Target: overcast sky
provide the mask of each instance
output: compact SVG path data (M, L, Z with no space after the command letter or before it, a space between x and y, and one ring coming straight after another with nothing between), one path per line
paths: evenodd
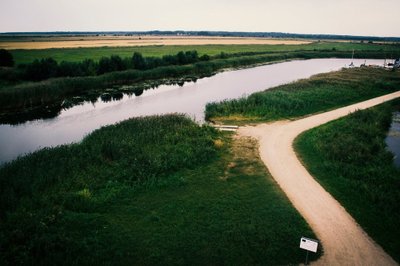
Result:
M0 0L0 32L21 31L129 31L166 30L205 30L250 31L304 33L347 34L356 35L387 36L400 37L400 0L146 0L142 1L132 0Z

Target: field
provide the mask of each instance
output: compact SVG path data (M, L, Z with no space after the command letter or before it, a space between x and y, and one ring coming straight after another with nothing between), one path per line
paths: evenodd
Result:
M53 264L64 265L79 264L158 265L219 264L242 265L266 264L273 265L297 264L304 261L304 253L298 247L300 236L316 237L267 172L258 155L255 141L247 139L236 139L205 126L201 127L185 117L173 115L170 116L139 118L125 121L119 124L102 128L89 135L81 143L43 150L17 160L0 168L0 263L4 265L27 264Z
M29 63L36 59L51 57L59 62L63 61L78 62L88 58L92 59L96 61L105 56L118 55L123 58L126 57L131 57L134 52L139 52L144 56L150 56L159 57L169 54L175 54L181 51L197 50L200 55L207 54L211 56L219 54L223 52L231 54L234 53L257 52L282 52L312 50L328 50L347 51L350 58L354 48L355 52L355 57L359 57L358 52L365 51L383 51L382 57L392 58L400 50L400 45L371 44L367 43L333 42L314 42L309 44L289 44L285 45L279 44L274 45L252 44L253 45L245 44L223 45L212 44L202 45L158 45L146 46L124 47L104 47L82 48L63 48L41 49L20 49L11 51L17 64Z
M308 131L297 138L295 145L298 154L310 172L325 189L337 199L373 239L383 247L395 260L400 261L399 251L400 247L400 211L399 207L400 195L400 170L393 165L393 155L386 149L385 138L390 125L392 112L399 110L400 100L395 101L371 109L355 112L349 116Z
M246 123L286 119L301 117L313 113L329 110L392 92L398 90L400 86L400 72L366 67L364 68L346 69L336 72L327 73L316 75L310 78L256 93L244 98L216 103L211 103L206 106L206 119L217 122L234 123Z
M2 37L0 40L0 49L38 49L61 48L101 47L125 47L136 46L175 45L241 45L264 44L270 45L287 44L307 44L311 41L303 40L256 38L238 37L209 37L197 36L193 37L187 36L158 36L154 35L128 36L110 36L101 36L59 37L43 37L45 36L37 37Z

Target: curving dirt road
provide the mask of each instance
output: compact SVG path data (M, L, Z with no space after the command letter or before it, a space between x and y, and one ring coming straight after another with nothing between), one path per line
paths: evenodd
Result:
M365 109L395 98L400 97L400 91L332 111L293 121L283 121L259 125L254 127L248 126L239 129L238 133L241 135L254 137L258 139L260 144L260 156L274 178L296 208L311 226L324 247L324 254L320 259L312 264L319 265L398 265L383 249L370 238L357 223L335 199L319 185L303 166L296 156L292 145L295 138L301 133L312 128L347 115L359 109Z

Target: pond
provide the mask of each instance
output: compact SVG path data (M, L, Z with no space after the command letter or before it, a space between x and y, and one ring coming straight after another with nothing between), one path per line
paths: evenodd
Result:
M46 147L80 141L87 134L103 126L111 124L133 117L158 114L177 113L185 113L199 123L204 122L204 111L206 103L216 101L241 97L279 85L310 77L315 74L338 70L350 63L350 59L312 59L310 60L299 60L261 66L245 69L221 72L213 76L186 83L182 86L174 85L162 85L155 89L147 90L140 96L131 96L125 95L118 101L103 102L100 98L94 103L86 103L61 111L59 115L53 118L36 120L17 125L0 124L0 164L10 161L21 155ZM367 60L367 64L378 64L383 65L383 60L372 60ZM364 59L353 60L356 66L364 63Z

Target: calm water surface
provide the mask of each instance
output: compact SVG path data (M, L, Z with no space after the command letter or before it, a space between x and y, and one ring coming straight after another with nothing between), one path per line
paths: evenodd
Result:
M246 69L223 72L208 78L199 79L196 83L190 82L181 87L163 85L154 90L147 90L140 97L130 96L124 96L122 100L104 103L99 100L96 104L88 103L63 111L57 118L32 121L15 126L7 125L0 125L0 164L9 161L21 155L46 147L79 141L86 135L97 128L133 117L148 115L174 113L185 113L200 123L204 120L204 111L206 103L216 101L241 97L259 91L290 82L316 74L337 70L349 64L351 59L311 59L313 60L294 61L262 66ZM378 64L383 65L383 60L367 60L367 64ZM355 66L364 63L364 59L354 60Z

